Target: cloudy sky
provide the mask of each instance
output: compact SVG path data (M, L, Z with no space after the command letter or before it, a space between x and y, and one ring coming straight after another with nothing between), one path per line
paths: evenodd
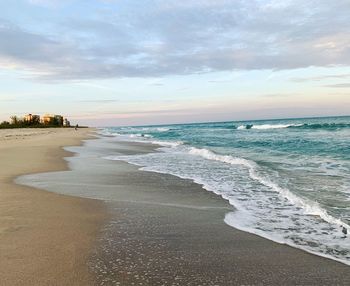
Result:
M22 115L26 113L55 113L67 115L74 122L99 126L170 123L312 116L343 115L350 114L350 0L283 0L184 0L2 0L0 4L0 120L5 120L12 114Z

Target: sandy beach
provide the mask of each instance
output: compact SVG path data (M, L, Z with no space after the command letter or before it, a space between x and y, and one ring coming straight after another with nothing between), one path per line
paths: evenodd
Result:
M95 273L95 285L349 285L350 280L349 266L327 259L235 229L224 223L224 216L233 209L226 201L189 180L181 179L171 175L140 171L138 167L121 161L107 160L103 158L110 155L127 155L152 152L157 147L148 144L125 142L106 137L98 140L88 140L84 146L71 148L77 155L69 158L70 172L58 172L21 177L19 183L38 185L52 192L105 200L111 218L105 226L92 255L89 260L91 271Z
M350 285L350 0L310 1L142 0L119 1L115 0L1 0L0 5L0 286L343 286Z
M62 149L63 146L80 145L82 139L88 138L90 129L81 129L77 132L73 129L14 129L12 130L0 130L0 278L0 285L4 286L23 285L93 285L93 280L87 265L88 256L99 230L99 225L103 222L105 215L103 203L99 201L68 197L14 184L12 180L19 175L32 173L58 171L67 169L67 164L63 158L72 155Z

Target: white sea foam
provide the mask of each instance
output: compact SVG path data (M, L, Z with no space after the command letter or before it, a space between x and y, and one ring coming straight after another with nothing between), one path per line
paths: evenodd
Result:
M218 161L234 165L243 165L249 168L249 174L251 178L268 187L272 190L280 194L287 199L293 204L303 209L305 214L319 216L324 220L330 223L346 226L346 227L350 228L350 226L346 224L340 220L335 218L328 214L326 210L322 209L316 202L307 201L299 197L288 190L280 187L275 183L264 177L259 175L257 171L257 166L255 162L241 158L236 158L229 155L222 155L216 154L209 150L205 149L200 149L191 147L189 153L193 155L197 155L201 156L206 159Z
M237 229L250 233L260 236L278 243L282 244L286 244L293 247L297 248L312 254L330 259L334 260L347 265L350 265L350 261L338 258L331 255L318 252L301 246L296 244L291 241L287 240L281 236L274 234L270 234L261 230L254 228L248 227L240 222L244 221L247 222L247 214L243 212L238 211L236 212L230 212L226 214L224 219L225 223ZM249 215L248 218L249 220Z
M153 136L149 134L137 133L138 134L133 134L127 135L131 138L141 138L139 137L148 138L153 138Z
M143 127L139 129L135 128L135 130L139 130L152 132L156 131L157 132L166 132L170 130L169 128L165 127Z
M103 136L117 136L121 135L120 133L108 130L108 129L101 128L97 129L99 130L97 133Z
M148 143L158 145L165 147L175 147L183 144L183 142L181 141L172 141L156 140L152 140L153 136L149 134L143 134L140 133L136 134L131 134L127 135L123 134L116 134L116 137L123 140L128 141L144 143Z
M278 129L291 127L296 126L302 126L302 124L280 124L272 125L268 124L264 124L262 125L253 125L252 129L266 130L267 129Z
M166 132L170 130L169 128L161 127L155 129L159 132Z
M237 129L241 130L254 129L261 130L276 129L280 129L285 128L302 126L304 124L264 124L260 125L242 125L237 128Z
M156 145L158 145L166 147L176 147L183 144L183 142L181 141L163 141L157 140L153 140L149 142Z
M241 158L237 158L227 155L220 155L216 154L209 150L205 149L199 149L191 146L188 153L192 155L196 155L201 156L206 159L220 161L226 163L235 165L237 164L246 166L250 168L253 168L254 162Z

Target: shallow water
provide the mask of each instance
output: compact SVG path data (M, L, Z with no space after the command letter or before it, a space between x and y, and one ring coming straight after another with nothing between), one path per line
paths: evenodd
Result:
M296 119L263 121L211 123L157 126L111 128L102 129L100 133L116 136L122 140L126 140L159 143L164 146L160 152L140 155L120 156L109 156L105 159L123 160L136 165L142 166L144 170L166 173L193 180L204 185L206 189L220 195L237 209L225 217L226 223L240 229L257 234L275 241L288 244L322 256L326 256L350 265L350 238L343 238L340 225L349 228L350 220L350 117L334 117L332 118Z

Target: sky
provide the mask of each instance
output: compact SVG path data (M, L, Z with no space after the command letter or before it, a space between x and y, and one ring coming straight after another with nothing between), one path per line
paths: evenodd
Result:
M12 115L22 116L27 113L42 114L46 113L61 114L68 117L74 123L100 126L139 125L278 118L346 115L350 114L350 1L346 0L248 0L88 0L1 0L0 5L0 121L7 120Z

